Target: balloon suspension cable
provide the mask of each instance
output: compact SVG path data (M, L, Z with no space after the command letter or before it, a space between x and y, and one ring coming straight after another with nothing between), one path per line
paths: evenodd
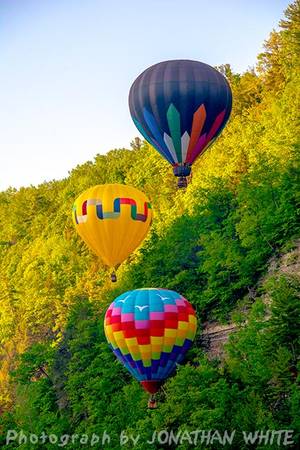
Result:
M148 401L148 408L151 409L156 409L157 407L157 403L155 398L155 394L151 394Z
M166 391L162 385L161 387L161 391L166 395Z
M111 274L111 280L112 282L116 282L117 281L117 277L115 271L113 270Z
M186 188L188 183L187 178L185 177L179 177L178 180L178 184L177 182L178 188Z

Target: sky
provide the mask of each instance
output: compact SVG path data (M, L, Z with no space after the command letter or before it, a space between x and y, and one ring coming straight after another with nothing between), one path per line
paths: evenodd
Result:
M290 1L278 0L105 0L0 0L0 190L15 187L37 185L43 182L66 177L72 168L114 148L128 147L133 138L139 135L130 117L128 106L128 94L131 84L140 73L152 64L169 59L195 59L213 66L230 63L234 71L240 73L255 65L257 54L262 51L263 42L278 23Z

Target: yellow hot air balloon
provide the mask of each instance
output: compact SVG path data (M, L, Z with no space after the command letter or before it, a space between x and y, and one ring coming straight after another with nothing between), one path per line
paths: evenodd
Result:
M151 205L146 195L135 188L127 185L115 184L106 184L92 187L87 190L78 197L73 206L73 218L77 232L92 251L100 257L107 266L114 269L128 257L139 245L143 240L147 234L152 220L152 210ZM113 269L112 277L112 281L116 281L115 273Z

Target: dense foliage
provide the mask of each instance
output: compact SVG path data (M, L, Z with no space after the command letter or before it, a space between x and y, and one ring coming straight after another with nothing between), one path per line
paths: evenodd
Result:
M228 64L218 68L231 82L234 98L232 119L221 137L194 167L193 178L186 191L178 191L170 168L147 143L134 140L131 149L117 149L75 168L66 179L0 193L0 362L0 441L4 446L7 429L15 429L30 433L97 435L109 433L111 440L107 448L120 449L120 431L140 437L135 448L194 448L187 437L176 444L146 443L155 430L191 431L196 430L236 430L234 445L223 445L217 440L198 444L198 448L279 448L277 444L245 443L241 433L256 430L294 430L293 438L295 443L300 425L300 395L297 387L300 338L299 275L277 270L270 274L270 261L277 261L296 246L300 225L298 113L299 109L299 1L295 0L287 9L279 31L273 31L258 59L258 67L243 74L234 74ZM146 410L146 395L115 359L106 343L103 330L103 315L108 304L121 292L138 287L162 287L176 290L192 302L197 310L200 326L207 320L234 321L239 329L230 338L222 361L208 359L198 342L189 353L186 362L166 384L160 395L159 408L154 411ZM151 199L155 215L150 235L143 244L118 271L119 280L115 287L111 285L105 267L87 249L75 233L70 213L73 201L84 190L92 185L110 182L127 183L143 190ZM32 444L13 442L7 448L38 448ZM86 443L77 441L65 443L66 448L86 448ZM48 442L41 448L61 448ZM134 443L128 442L125 448L132 448ZM103 448L100 441L94 448Z

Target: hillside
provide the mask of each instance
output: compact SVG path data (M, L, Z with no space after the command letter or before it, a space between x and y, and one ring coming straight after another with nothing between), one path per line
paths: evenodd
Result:
M229 323L221 324L216 321L208 321L203 323L201 333L198 338L197 344L206 352L210 360L217 358L224 359L226 356L226 344L230 338L231 334L238 331L243 327L247 326L247 317L252 304L260 297L258 293L265 288L270 279L279 279L284 276L291 280L299 280L300 276L300 242L296 241L293 249L280 257L269 259L267 274L262 277L254 288L249 290L249 294L245 299L246 301L242 302L233 313L233 318L240 309L243 312L242 316L245 320L237 323L232 320ZM267 293L261 298L266 306L266 314L264 318L265 321L269 319L270 315L268 308L272 301Z
M242 430L294 430L294 443L299 437L299 349L300 343L299 268L298 253L300 232L299 159L299 1L295 0L286 11L279 30L270 34L256 67L242 74L233 73L228 63L219 68L231 84L234 100L232 116L222 135L194 166L192 179L186 190L178 190L169 165L146 143L135 138L130 149L115 149L73 169L67 178L17 190L12 188L0 193L0 412L0 443L4 446L7 429L15 429L30 433L100 435L105 431L111 436L110 449L120 449L119 436L122 430L141 437L135 449L164 448L159 442L150 447L146 442L155 430L237 430L234 447L211 442L200 448L262 448L257 442L251 447L242 440ZM103 329L104 312L115 297L125 291L143 287L162 287L178 291L195 306L199 322L196 344L189 352L185 362L166 383L159 396L159 408L153 413L146 409L147 395L115 359L106 342ZM118 282L112 286L105 266L86 247L75 232L71 216L72 204L79 194L92 185L115 182L132 185L145 192L153 205L154 221L146 241L118 270ZM222 360L206 356L201 333L212 322L222 328L231 323L236 327L222 352ZM38 448L31 444L14 442L4 448ZM183 449L196 448L187 441L166 447ZM65 448L86 448L85 443L66 442ZM42 448L61 448L48 442ZM274 443L263 448L278 448ZM124 448L133 448L129 442Z

